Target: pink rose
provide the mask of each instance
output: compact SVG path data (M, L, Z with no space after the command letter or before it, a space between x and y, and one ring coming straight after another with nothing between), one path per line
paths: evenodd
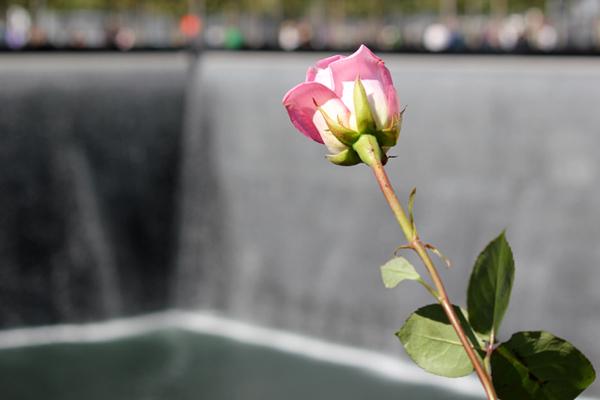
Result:
M382 60L376 56L365 46L361 45L355 53L347 57L336 55L318 61L315 66L308 69L305 82L299 84L287 92L283 99L283 103L287 110L291 121L298 130L315 141L326 145L331 154L328 158L334 163L344 165L352 165L360 162L351 147L363 133L375 136L384 151L396 143L400 129L401 115L396 94L389 71Z

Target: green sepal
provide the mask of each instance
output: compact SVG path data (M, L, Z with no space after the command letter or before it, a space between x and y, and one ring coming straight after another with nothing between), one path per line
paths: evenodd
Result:
M396 145L397 144L398 136L397 132L390 130L384 129L386 130L380 130L375 132L374 134L376 137L379 143L382 147L392 147Z
M337 154L331 155L326 155L327 159L334 164L341 166L352 166L361 163L361 160L357 153L353 149L349 148L344 150Z
M348 146L352 146L358 139L360 135L359 133L343 126L341 121L334 121L322 108L318 108L325 121L327 125L330 132L343 144Z
M353 96L356 121L358 132L362 134L374 134L376 131L376 126L375 122L365 89L358 75L355 81Z
M377 130L374 134L378 140L380 146L385 147L392 147L396 145L399 137L400 131L404 110L402 110L399 114L395 115L390 122L388 127L381 130Z
M362 134L356 142L352 147L356 152L362 161L363 162L368 165L371 166L375 163L377 159L384 165L387 161L387 157L381 148L375 136L367 134Z

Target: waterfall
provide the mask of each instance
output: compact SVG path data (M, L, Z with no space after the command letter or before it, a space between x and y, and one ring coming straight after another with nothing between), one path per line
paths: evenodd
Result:
M114 251L111 246L108 236L108 232L103 220L97 200L99 196L94 187L94 180L91 175L89 163L78 147L68 145L63 155L69 168L74 188L75 201L78 212L77 221L81 221L81 231L90 251L90 256L95 262L95 279L99 287L99 296L101 307L106 316L113 317L119 315L122 307Z

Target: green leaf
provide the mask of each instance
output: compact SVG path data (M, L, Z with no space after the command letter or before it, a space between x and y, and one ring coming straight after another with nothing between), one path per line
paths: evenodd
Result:
M514 334L509 341L502 344L494 351L491 358L493 383L500 398L507 400L573 400L595 380L595 372L592 365L586 357L570 343L547 332L539 331L537 332L519 332Z
M392 259L382 266L380 267L382 280L386 288L394 288L401 282L404 280L412 280L419 281L422 279L414 267L409 261L402 257L397 257Z
M512 252L503 232L486 247L476 260L470 279L467 294L467 307L470 317L470 322L475 330L484 334L492 332L497 332L508 306L514 278L514 264Z
M457 335L442 308L440 304L432 304L419 309L409 317L400 331L396 333L411 359L422 368L431 373L448 377L459 377L467 375L473 371L473 367ZM481 349L482 345L481 339L476 337L466 318L466 312L457 306L453 306L462 326L471 342L477 349Z
M355 113L357 129L360 134L372 134L376 131L376 127L372 112L365 89L359 77L357 76L354 87L353 96Z

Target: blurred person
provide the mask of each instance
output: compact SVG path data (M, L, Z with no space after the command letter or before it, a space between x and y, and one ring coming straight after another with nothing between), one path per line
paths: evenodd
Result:
M241 30L237 25L231 24L225 30L224 44L224 48L233 50L237 49L241 49L244 45L245 42L243 34Z
M113 18L106 26L104 35L105 37L104 42L105 42L104 46L109 49L123 51L127 51L133 48L136 42L136 35L133 29L122 25Z
M187 44L201 40L200 39L203 24L201 19L198 15L192 14L187 14L182 16L179 22L179 30L184 37Z
M600 49L600 17L598 17L595 22L594 29L594 44L596 49Z
M480 16L466 16L462 22L462 26L464 46L471 51L484 51L485 37L486 27L487 29L486 21Z
M448 49L451 43L451 38L452 34L446 25L438 22L430 25L426 28L423 34L423 45L426 50L433 52L440 52L444 51Z
M460 24L458 19L453 16L449 16L446 20L445 24L450 34L450 38L448 48L449 51L464 51L465 47L465 41L463 33L460 28Z
M403 44L405 49L413 50L417 50L422 49L423 38L424 32L424 28L421 22L413 19L408 21L404 23L401 30L401 34L403 38Z
M311 39L310 47L315 50L321 50L326 49L330 42L329 32L328 28L325 24L321 23L322 24L316 24L313 28L313 33Z
M497 18L492 19L487 21L482 36L482 42L481 49L484 51L498 51L500 48L500 30L502 21Z
M8 47L14 49L20 49L26 46L29 40L31 27L32 23L30 14L24 7L17 5L11 5L7 11L7 17L5 38L5 42Z
M523 16L519 14L512 14L504 19L503 23L502 23L498 32L498 40L499 48L504 51L509 52L526 50L529 47L525 37L525 24Z
M311 24L306 21L300 21L297 25L299 36L299 44L298 49L307 50L311 50L311 43L313 34L313 30Z
M376 40L377 45L380 49L385 50L392 50L397 48L401 46L402 42L401 32L397 25L386 25L379 31Z
M29 44L28 42L28 47L37 50L49 50L54 48L49 41L46 31L42 28L38 26L33 26L31 30Z
M136 41L136 37L135 33L133 29L128 27L121 27L118 31L115 37L115 44L118 49L122 51L127 51L132 49L135 45Z
M116 37L119 31L119 25L117 21L112 17L105 26L104 31L104 46L108 49L116 50L118 48L116 44Z
M551 25L545 22L542 27L538 31L535 38L536 42L536 47L540 50L546 52L554 51L558 44L558 33L556 29Z
M87 45L85 35L82 31L78 30L73 30L71 31L70 31L68 37L69 35L68 47L72 49L83 49L87 47Z
M0 48L4 47L5 43L5 32L6 28L4 20L0 18Z
M295 21L289 20L287 21L283 21L280 27L278 37L278 43L281 49L288 51L292 51L297 49L300 45L301 41L301 37L300 32L297 25Z
M537 8L529 8L525 14L525 34L529 48L547 52L548 51L554 50L558 42L558 34L555 28L547 22L547 20L543 12Z
M245 26L245 30L244 41L245 46L251 49L260 49L265 47L266 42L265 33L264 20L255 14L252 14L248 16Z
M204 36L204 41L209 48L224 48L225 44L226 28L222 25L218 24L214 24L207 27Z

